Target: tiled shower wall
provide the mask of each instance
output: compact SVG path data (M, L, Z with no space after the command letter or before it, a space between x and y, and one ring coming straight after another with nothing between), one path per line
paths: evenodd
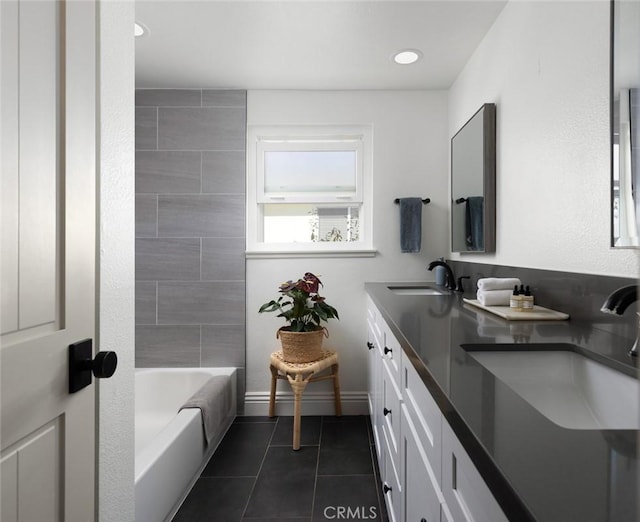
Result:
M167 367L232 366L240 368L239 383L244 382L245 352L245 179L246 91L184 89L136 90L136 367Z

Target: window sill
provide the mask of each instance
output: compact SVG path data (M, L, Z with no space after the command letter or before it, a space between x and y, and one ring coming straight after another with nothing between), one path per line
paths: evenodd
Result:
M376 256L378 250L372 249L354 249L352 250L275 250L271 251L267 250L246 250L245 255L246 259L271 259L318 258L370 258Z

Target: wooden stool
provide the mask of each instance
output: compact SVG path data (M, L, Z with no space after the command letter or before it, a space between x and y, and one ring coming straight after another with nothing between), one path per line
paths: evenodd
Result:
M270 357L271 384L269 408L269 417L275 416L275 406L276 384L278 379L287 379L294 393L293 449L297 451L300 447L300 431L301 401L302 395L308 383L328 379L333 379L334 391L335 412L336 416L341 416L341 405L338 371L339 367L337 351L323 350L321 358L315 361L304 363L292 363L284 361L282 351L273 352ZM316 375L330 368L332 373L328 375Z

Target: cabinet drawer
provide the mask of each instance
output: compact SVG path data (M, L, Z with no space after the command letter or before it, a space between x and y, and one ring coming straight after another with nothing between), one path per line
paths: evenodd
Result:
M388 361L398 383L400 382L401 347L370 297L367 297L367 321L370 328L376 341L374 343L386 360Z
M403 356L401 373L403 378L401 390L404 404L415 430L436 477L439 488L441 485L441 460L442 414L438 406L427 389L418 373L409 360Z
M442 489L447 507L453 520L457 521L480 522L509 522L469 457L447 422L443 422L442 455Z
M398 384L401 382L401 378L400 374L401 370L402 348L388 326L384 321L381 321L382 331L382 353L391 373Z

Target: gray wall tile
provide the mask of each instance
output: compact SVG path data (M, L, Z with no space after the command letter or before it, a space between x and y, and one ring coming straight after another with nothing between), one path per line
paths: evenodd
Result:
M243 324L245 315L245 287L244 282L200 282L196 283L180 282L158 282L158 324Z
M207 193L245 193L246 159L244 151L214 151L210 152L203 152L202 163L202 192Z
M135 193L199 193L201 188L201 153L197 151L137 151L135 159Z
M158 128L157 123L157 108L135 108L135 146L136 150L140 150L157 149L157 132Z
M201 89L137 89L135 95L135 106L168 106L181 107L185 106L194 107L201 107Z
M240 237L244 236L245 197L240 195L235 196L201 195L160 195L158 203L158 235L162 237Z
M239 107L246 108L246 91L230 90L208 90L206 89L202 91L202 105L205 107L209 106L220 107Z
M136 326L136 367L200 367L200 326L178 326L172 325L170 326Z
M135 233L136 237L157 237L157 195L135 195Z
M203 366L217 367L243 367L245 363L245 327L243 323L240 325L224 325L202 326L201 339L202 346L201 357L201 362Z
M216 238L212 239L206 238L202 240L202 280L216 281L227 280L232 281L245 280L245 238Z
M156 324L156 281L150 282L136 282L135 287L135 323L151 325Z
M245 322L245 211L246 91L186 89L143 89L136 92L136 367L238 366L238 404L241 412L244 398Z
M164 150L245 150L245 134L246 126L244 109L236 108L160 108L158 116L158 148Z
M169 280L174 281L200 280L200 264L201 254L199 238L174 239L158 238L141 238L136 240L135 250L136 280L141 281Z

